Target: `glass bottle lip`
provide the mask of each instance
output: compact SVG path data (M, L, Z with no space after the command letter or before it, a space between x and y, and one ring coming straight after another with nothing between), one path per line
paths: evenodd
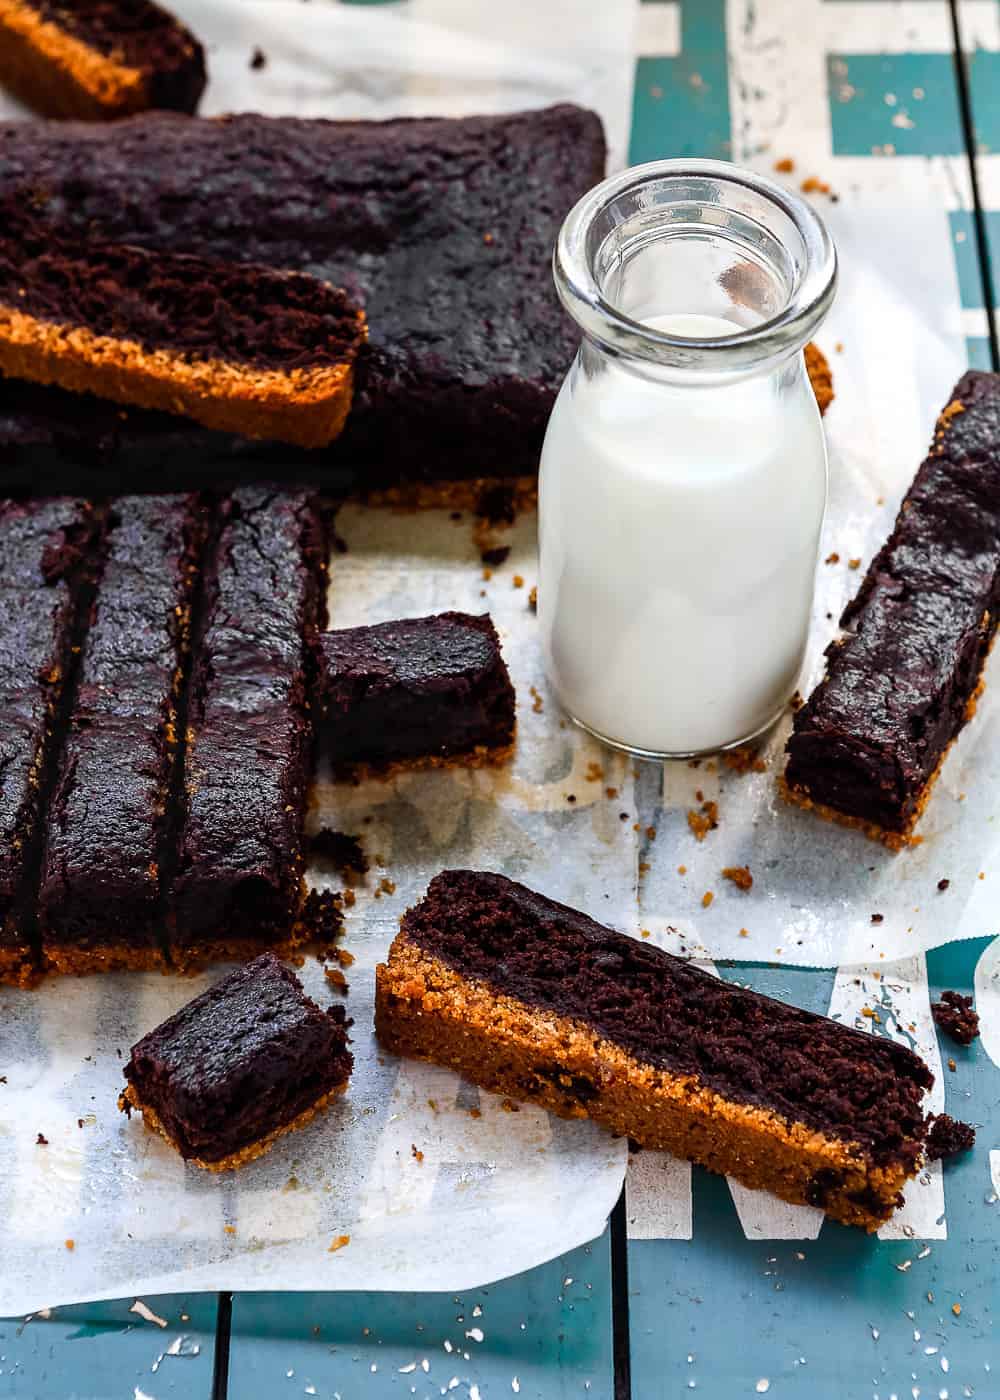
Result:
M738 376L776 362L804 346L824 319L834 299L837 281L837 257L833 240L822 219L807 201L768 178L731 163L717 160L679 158L651 162L628 168L597 185L580 199L563 221L553 255L553 273L558 295L585 335L610 354L681 372ZM658 195L689 184L717 193L704 201L726 211L728 194L734 201L756 201L759 211L771 212L793 236L795 246L791 251L792 280L782 310L758 324L737 329L732 334L709 339L686 337L661 330L630 316L604 294L595 264L604 244L624 220L617 207L629 199L655 222ZM670 204L661 198L659 208Z

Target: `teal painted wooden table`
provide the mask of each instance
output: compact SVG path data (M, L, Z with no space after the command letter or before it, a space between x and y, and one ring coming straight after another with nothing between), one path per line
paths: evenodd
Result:
M466 1294L258 1294L130 1299L0 1322L0 1400L165 1400L262 1400L305 1395L333 1399L450 1395L490 1400L507 1395L650 1400L693 1392L714 1400L766 1393L785 1400L951 1400L959 1396L1000 1397L993 1313L1000 1304L1000 1071L979 1042L967 1051L942 1042L946 1108L980 1125L976 1150L944 1170L941 1214L923 1234L876 1240L828 1223L810 1230L780 1214L761 1219L720 1179L642 1153L632 1160L626 1192L602 1238L527 1274ZM802 170L847 191L898 190L948 211L955 261L940 274L953 280L970 364L997 367L994 307L1000 236L1000 10L985 0L647 0L638 17L630 158L635 161L682 153L731 158L770 169L777 159L809 160ZM970 991L999 962L993 928L916 960L914 978L932 994L946 986ZM816 1011L829 1008L835 972L738 964L719 972ZM656 775L646 771L638 784L641 820L656 821Z

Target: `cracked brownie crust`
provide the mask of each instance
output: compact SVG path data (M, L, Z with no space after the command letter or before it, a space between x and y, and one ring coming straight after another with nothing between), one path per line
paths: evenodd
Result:
M487 1088L539 1103L562 1116L588 1116L646 1146L667 1149L797 1203L814 1204L843 1222L876 1229L899 1203L902 1186L921 1164L926 1123L920 1102L933 1077L921 1060L904 1048L723 982L655 948L613 932L500 876L453 870L434 879L423 902L410 911L377 978L376 1029L387 1049L451 1066Z
M827 816L857 827L895 847L905 844L924 807L948 748L973 713L1000 608L1000 375L971 371L960 380L939 419L932 448L904 499L891 536L873 560L860 589L840 620L845 633L828 648L827 674L795 716L784 781L786 796Z

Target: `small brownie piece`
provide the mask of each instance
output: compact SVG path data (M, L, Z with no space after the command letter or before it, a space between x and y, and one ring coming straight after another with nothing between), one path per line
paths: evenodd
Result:
M926 1145L927 1158L930 1162L951 1157L972 1149L975 1145L976 1131L972 1125L943 1113L932 1117Z
M107 559L84 643L69 730L49 814L38 901L44 960L48 968L74 973L161 965L163 960L158 929L159 874L164 850L167 797L176 751L176 710L187 659L191 605L198 557L208 525L208 510L198 496L129 496L112 502Z
M954 991L945 990L942 994L940 1001L931 1004L932 1016L938 1027L960 1044L968 1046L979 1036L979 1017L973 1006L973 998Z
M449 612L438 615L394 621L324 633L320 637L325 745L336 767L390 768L413 761L435 766L454 760L470 763L499 762L509 756L515 731L515 697L491 617Z
M873 561L859 591L840 619L846 635L829 646L826 676L795 716L784 782L786 796L823 815L860 828L895 848L904 844L921 813L948 747L973 713L984 663L996 629L1000 602L1000 375L970 371L960 380L939 419L933 445L901 505L892 534Z
M313 717L309 702L314 684L316 633L325 620L326 536L317 500L311 493L263 486L241 488L232 495L219 544L207 569L203 634L196 640L188 715L185 778L187 809L182 831L170 913L173 955L181 961L254 953L271 943L287 947L310 936L300 919L304 888L303 827L313 760Z
M340 122L245 115L191 121L168 113L144 114L111 127L19 122L0 127L0 199L22 204L47 226L68 228L71 236L305 271L346 289L365 306L370 330L351 418L335 457L353 466L363 465L366 487L392 484L405 474L434 479L534 472L552 403L578 346L579 332L559 306L550 275L551 248L568 209L604 175L605 147L600 118L573 105L485 117ZM11 427L11 445L30 428L22 419L19 433Z
M166 108L193 114L206 84L204 50L190 32L152 0L0 0L0 82L27 104L46 116L108 120L151 108Z
M305 994L298 979L269 952L222 979L144 1037L133 1048L124 1072L127 1083L118 1104L125 1113L140 1109L146 1126L159 1132L187 1160L214 1172L235 1168L264 1154L280 1135L300 1127L345 1089L354 1063L348 1045L346 1014L339 1004L324 1010Z
M83 561L97 530L88 504L76 499L51 499L22 503L0 501L0 982L17 982L31 978L33 914L29 889L37 864L43 789L59 740L54 727L71 660L85 572Z
M310 276L132 247L61 242L37 224L16 215L0 229L0 370L8 375L152 409L187 415L209 428L315 447L326 444L342 430L351 404L355 360L365 337L364 315L344 293Z
M817 1205L833 1218L874 1231L901 1202L902 1185L921 1165L926 1127L921 1098L934 1079L923 1061L903 1046L745 990L649 945L620 934L497 874L448 870L433 880L423 901L408 912L376 981L376 1030L386 1049L452 1067L488 1089L533 1101L564 1117L590 1117L645 1147L665 1149L793 1202Z

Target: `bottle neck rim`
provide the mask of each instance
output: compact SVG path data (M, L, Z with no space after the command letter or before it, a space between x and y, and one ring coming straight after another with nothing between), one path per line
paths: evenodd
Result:
M818 214L806 201L769 179L725 161L677 159L652 162L625 170L590 190L566 216L554 250L553 271L558 295L587 338L609 354L681 374L739 375L756 372L791 355L809 341L832 305L837 283L837 258L832 238ZM650 325L628 313L606 291L609 269L620 269L633 248L647 247L658 239L705 236L724 238L738 249L743 241L757 264L773 264L783 290L779 308L755 325L735 327L731 334L706 339L680 335ZM780 254L780 274L774 254Z

